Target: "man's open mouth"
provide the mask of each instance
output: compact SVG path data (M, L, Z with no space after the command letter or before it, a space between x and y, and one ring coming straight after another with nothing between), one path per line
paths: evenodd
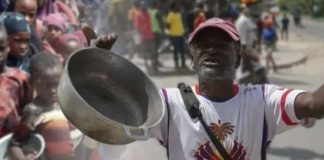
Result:
M202 64L203 65L207 67L216 68L222 67L223 65L223 64L220 60L216 59L205 59Z

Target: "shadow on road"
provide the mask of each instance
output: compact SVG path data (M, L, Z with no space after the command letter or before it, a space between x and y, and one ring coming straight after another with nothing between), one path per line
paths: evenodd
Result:
M319 154L315 152L303 149L290 147L286 147L288 148L271 148L268 150L268 154L277 155L277 156L286 157L290 158L290 160L311 160L317 158L315 159L320 159L324 160L324 155Z

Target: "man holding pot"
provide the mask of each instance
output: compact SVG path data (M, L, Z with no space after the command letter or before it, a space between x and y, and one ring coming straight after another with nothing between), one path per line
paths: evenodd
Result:
M265 159L267 145L277 134L282 132L310 117L319 119L324 117L324 85L314 92L306 92L301 90L287 89L279 86L267 84L261 85L253 85L243 86L235 84L235 72L240 63L241 53L241 48L240 37L232 23L218 18L213 18L201 24L191 35L189 39L189 45L193 62L193 68L197 71L199 84L191 87L195 95L199 101L199 110L204 120L208 127L204 129L203 124L193 118L189 115L181 93L178 88L169 88L161 90L161 95L164 102L164 106L167 111L158 127L155 129L154 136L161 141L163 145L167 147L169 160L201 160L206 159L210 160L219 159ZM115 39L114 35L110 37L101 38L101 43L112 44ZM226 157L213 140L215 138L225 151ZM212 136L206 133L206 130L211 130Z

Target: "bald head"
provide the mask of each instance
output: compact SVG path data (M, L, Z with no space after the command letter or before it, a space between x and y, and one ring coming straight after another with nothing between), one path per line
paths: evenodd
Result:
M15 12L21 13L25 18L27 22L31 25L34 23L37 10L37 1L35 0L16 0L15 5Z

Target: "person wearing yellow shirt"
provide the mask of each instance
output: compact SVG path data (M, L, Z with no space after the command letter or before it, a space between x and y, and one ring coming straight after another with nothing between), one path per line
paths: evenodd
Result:
M180 5L175 2L173 2L170 7L170 11L167 16L166 19L167 27L168 25L169 34L172 44L174 48L173 54L174 54L175 69L179 69L178 55L180 52L181 60L181 68L186 68L185 61L185 53L184 37L185 31L183 23L183 21L179 6Z

